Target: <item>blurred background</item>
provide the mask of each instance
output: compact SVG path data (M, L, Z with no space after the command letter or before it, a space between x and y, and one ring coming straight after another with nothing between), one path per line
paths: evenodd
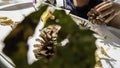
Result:
M55 55L49 60L45 58L44 57L39 60L35 62L31 65L28 64L27 59L27 53L28 49L27 42L22 39L22 41L21 42L21 38L24 38L22 34L29 35L29 33L32 33L35 28L36 27L31 25L35 25L37 24L33 22L35 21L36 21L36 17L40 16L40 15L33 13L33 17L32 15L25 17L24 21L21 22L20 26L23 26L21 30L15 35L8 34L13 32L16 33L15 31L21 29L18 27L14 28L17 30L13 30L9 27L11 26L1 26L0 24L1 42L1 53L4 44L3 43L5 37L12 38L12 40L6 40L9 41L4 43L7 44L9 44L9 46L7 46L4 50L5 54L7 54L12 60L15 63L16 67L17 68L93 68L95 64L95 49L96 51L95 43L95 39L92 34L93 34L93 32L87 29L79 29L79 28L71 18L62 11L57 11L54 13L55 17L59 19L59 22L62 27L62 28L58 35L58 41L60 41L64 39L64 37L69 36L70 36L69 41L70 39L70 43L65 46L56 46L55 53ZM9 18L13 18L13 20L15 20L19 19L22 20L23 18L21 14L21 12L15 11L10 12L12 13L5 13L4 11L0 11L1 16L6 15L4 16L9 16ZM52 20L48 20L46 26L52 24L56 22ZM7 3L6 0L1 0L1 2ZM15 2L17 0L11 0ZM25 28L25 27L29 27L30 28ZM45 9L41 9L41 11L43 10ZM13 40L13 38L14 38L16 39ZM13 16L16 15L15 17ZM27 24L25 23L28 22ZM32 24L29 23L31 23L32 21ZM8 43L13 43L11 44ZM16 17L17 19L15 19ZM17 43L16 41L17 39ZM3 14L4 13L6 14ZM27 31L28 30L30 31Z

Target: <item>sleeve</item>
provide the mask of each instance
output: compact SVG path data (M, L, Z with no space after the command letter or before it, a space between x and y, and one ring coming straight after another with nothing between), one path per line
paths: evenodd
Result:
M104 1L102 0L90 0L90 2L88 3L89 4L82 7L76 7L73 9L72 9L71 13L78 16L83 18L88 19L87 13L92 9L90 8L94 8L94 7Z

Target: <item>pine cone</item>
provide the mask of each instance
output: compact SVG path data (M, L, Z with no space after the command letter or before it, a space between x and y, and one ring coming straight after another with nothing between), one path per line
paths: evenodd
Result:
M33 46L38 48L34 50L34 52L37 59L38 57L38 59L42 56L46 57L48 59L52 57L54 55L55 51L55 47L57 44L57 34L60 29L60 26L56 25L49 25L48 27L43 29L44 30L40 30L40 34L41 32L40 37L43 39L39 39L39 38L35 40L41 43L40 44L36 44Z
M99 24L100 25L105 24L118 28L120 28L120 19L119 21L120 15L120 4L113 2L107 1L105 2L104 2L98 5L90 10L87 15L88 15L88 20L92 22L94 24Z

